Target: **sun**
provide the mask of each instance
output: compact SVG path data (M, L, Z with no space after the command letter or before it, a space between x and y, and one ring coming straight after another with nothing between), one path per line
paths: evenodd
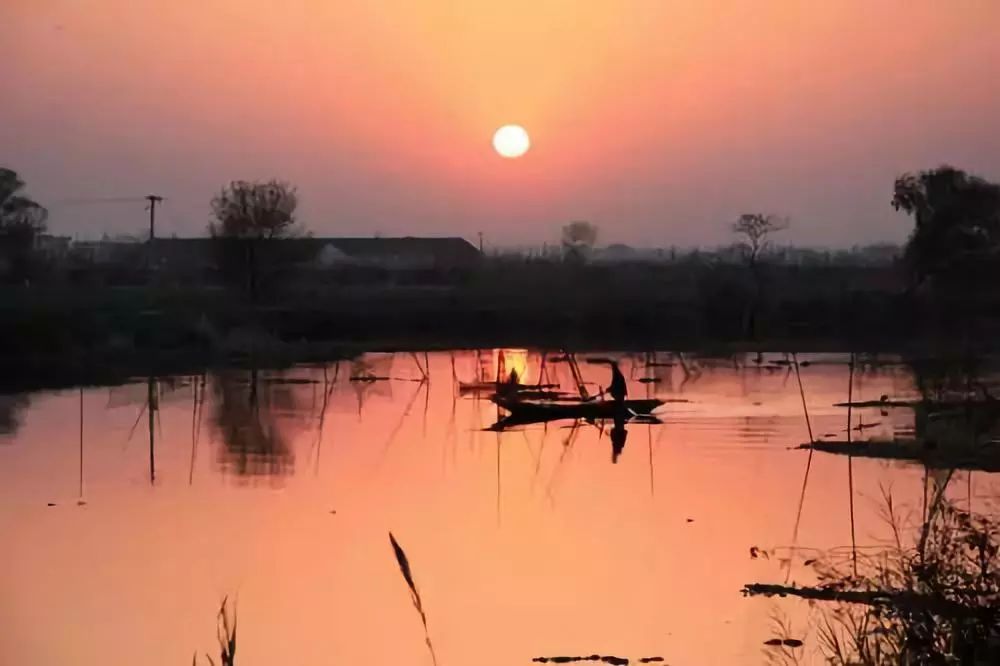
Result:
M527 132L522 126L513 124L508 124L497 129L493 137L493 146L497 153L503 157L508 158L518 158L525 154L529 149L531 144L529 136Z

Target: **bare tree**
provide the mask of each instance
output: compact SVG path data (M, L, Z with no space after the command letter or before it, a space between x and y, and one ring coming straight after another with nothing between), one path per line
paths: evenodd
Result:
M265 182L234 181L224 188L212 201L212 211L217 221L209 224L212 235L260 240L284 237L292 234L296 221L294 216L298 203L297 190L288 183L276 180Z
M566 256L573 259L582 259L593 249L598 237L598 227L587 221L573 221L563 226L561 231L562 245Z
M298 204L297 190L286 182L272 180L265 182L233 181L212 199L211 205L215 221L209 224L209 231L212 237L220 241L218 245L222 250L221 260L224 268L230 275L238 275L244 280L251 299L255 299L258 289L259 244L297 235L295 212Z
M762 297L763 287L759 261L769 244L768 237L789 227L788 220L775 215L758 213L747 213L741 215L732 226L733 232L744 237L740 244L743 250L746 261L752 275L753 285L753 294L745 310L743 327L745 333L751 337L757 337L757 314Z
M785 218L781 218L775 215L758 213L746 213L741 215L732 226L732 232L745 238L740 243L744 251L748 264L752 269L756 268L760 256L767 248L769 243L768 236L789 228L790 222Z

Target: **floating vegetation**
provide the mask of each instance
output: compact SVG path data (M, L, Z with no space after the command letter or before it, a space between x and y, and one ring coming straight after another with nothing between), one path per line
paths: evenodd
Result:
M796 448L838 455L899 461L926 466L931 469L948 470L955 469L991 472L1000 472L1000 445L991 442L979 444L973 443L958 443L947 446L916 440L876 440L856 442L837 441L817 441L810 444L801 444Z
M592 654L588 656L569 656L537 657L533 658L532 662L545 663L563 663L586 662L601 662L609 664L613 666L627 666L630 662L629 658L610 655L604 655ZM636 663L657 663L665 661L663 657L655 656L650 657L643 657L636 660Z

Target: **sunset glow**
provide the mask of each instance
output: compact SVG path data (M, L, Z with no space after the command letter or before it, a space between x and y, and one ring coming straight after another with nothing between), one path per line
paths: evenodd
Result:
M207 202L218 185L232 177L283 178L299 185L304 215L315 234L458 235L474 238L478 231L507 244L552 242L567 219L588 219L613 232L605 241L686 246L727 241L727 221L743 207L778 211L796 221L788 241L842 245L905 238L907 228L886 203L892 180L901 170L926 168L948 160L987 176L1000 175L1000 87L988 85L1000 56L1000 3L861 2L586 2L567 0L337 2L302 0L279 7L263 0L220 0L210 3L102 0L100 12L85 2L0 2L6 35L0 53L10 64L0 144L40 199L50 202L52 229L69 234L133 233L143 217L123 206L59 207L57 201L92 196L127 196L154 188L168 198L164 232L188 235L204 230ZM535 150L515 168L485 147L497 128L512 121L523 125L536 140ZM37 147L43 142L59 147L58 157Z
M1000 336L1000 0L0 0L0 344L0 664L106 666L109 655L142 655L142 666L224 665L245 664L460 665L870 663L872 654L919 663L1000 663Z

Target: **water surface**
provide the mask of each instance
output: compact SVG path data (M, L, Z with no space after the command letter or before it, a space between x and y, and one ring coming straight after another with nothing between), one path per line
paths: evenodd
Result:
M629 424L626 445L614 463L607 425L559 421L499 433L487 430L499 413L484 396L459 391L459 383L495 376L499 351L371 355L360 360L276 371L237 369L200 376L136 380L132 385L0 397L0 533L5 535L0 576L0 662L28 664L190 663L193 652L217 654L214 614L226 594L238 604L238 664L430 664L423 631L387 539L390 529L406 550L421 594L439 664L528 665L534 657L599 653L631 657L662 656L670 664L759 664L774 658L762 643L775 635L777 619L805 643L797 652L800 663L822 663L810 605L790 599L744 598L740 589L751 582L813 582L809 552L877 546L887 530L881 506L884 490L919 513L927 489L944 475L915 465L792 450L811 437L845 439L848 377L847 356L801 355L801 384L784 354L706 358L668 354L619 355L631 396L667 399L659 424ZM854 399L905 398L918 394L910 367L893 362L857 370L853 382ZM535 351L505 350L502 362L527 382L577 386L567 362L546 361ZM865 438L913 435L911 411L853 410ZM957 500L986 506L997 483L991 474L959 471L948 478ZM590 392L608 383L607 368L580 363ZM775 558L750 557L753 546L774 551Z

